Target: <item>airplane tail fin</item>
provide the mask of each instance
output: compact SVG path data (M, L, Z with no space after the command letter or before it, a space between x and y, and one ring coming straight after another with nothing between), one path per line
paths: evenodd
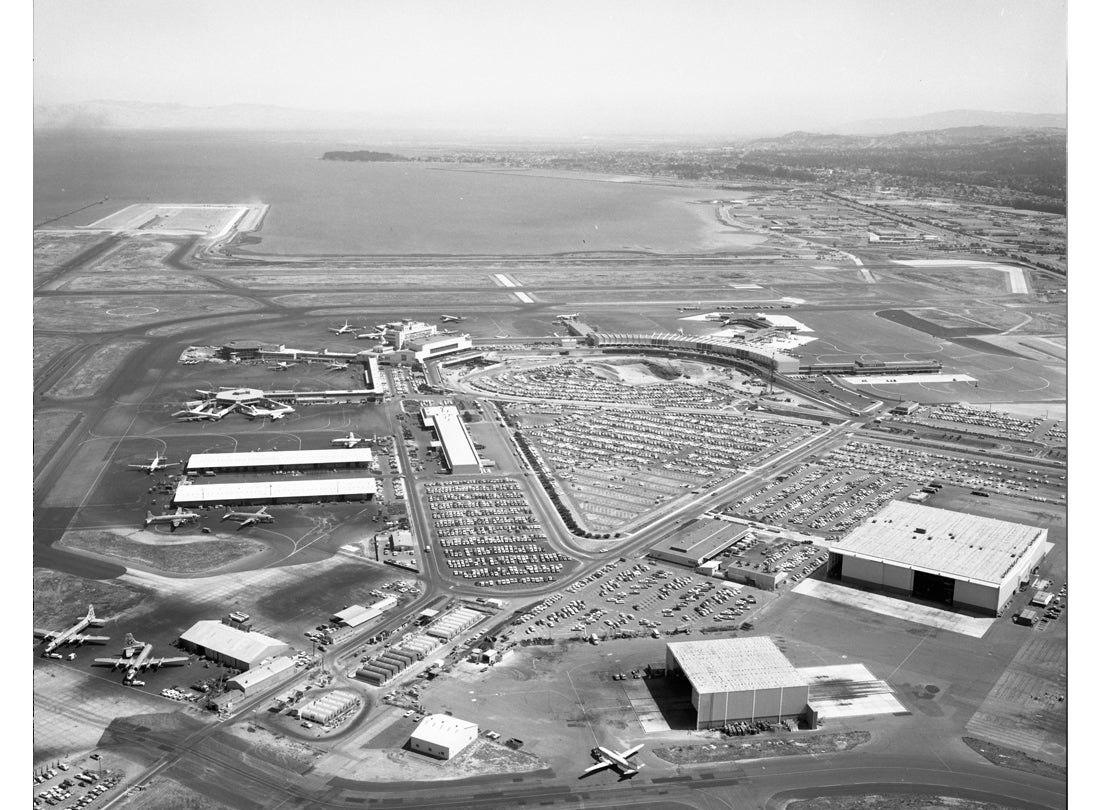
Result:
M153 521L154 517L153 513L151 511L147 511L147 517L145 522L147 526L148 525Z
M140 643L133 637L132 633L127 633L124 642L124 646L129 647L137 646Z
M89 604L88 609L86 616L88 620L94 621L96 618L93 605Z

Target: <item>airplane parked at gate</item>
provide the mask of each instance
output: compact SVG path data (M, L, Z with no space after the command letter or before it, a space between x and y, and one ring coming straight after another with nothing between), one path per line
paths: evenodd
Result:
M346 320L343 326L336 328L331 327L327 330L335 334L340 335L347 333L354 332L356 327L351 326L349 322Z
M139 671L144 671L151 668L155 670L163 666L179 666L190 662L190 657L173 657L151 658L153 644L137 641L131 634L127 634L125 641L123 656L115 658L98 658L93 660L93 665L104 666L110 666L114 669L125 666L124 684L130 685ZM138 655L133 655L136 650Z
M268 367L276 371L281 371L289 369L289 368L298 364L296 361L289 362L285 361L279 361L273 364L268 364Z
M145 528L151 525L167 523L171 525L171 530L174 530L184 523L199 519L201 517L198 513L186 511L181 507L177 507L176 512L159 515L155 515L150 511L147 512L147 516L144 523Z
M325 365L327 370L332 371L346 370L349 366L347 362L342 363L335 361L333 361Z
M591 766L585 770L583 776L608 767L615 768L623 778L628 778L636 774L645 765L629 763L629 757L634 755L643 748L645 744L640 744L621 753L601 746L592 749L592 755L599 760L595 765Z
M90 604L86 615L77 619L75 624L63 631L57 631L34 629L34 635L46 642L43 652L43 656L49 656L57 647L70 644L81 645L85 643L105 643L111 637L101 636L85 635L81 632L89 627L101 627L105 621L95 618L94 607Z
M384 339L385 335L385 331L382 329L376 329L375 331L369 332L359 333L355 335L355 339Z
M343 445L344 447L351 448L362 442L366 441L363 437L359 437L353 432L349 432L348 436L330 440L332 445Z
M178 466L178 462L166 462L166 457L161 457L158 450L153 460L148 464L131 464L127 466L132 469L139 469L144 470L150 474L160 469L174 466Z
M226 514L222 516L221 521L230 520L239 521L240 525L238 531L248 526L258 523L269 523L274 521L274 517L267 512L267 507L265 506L255 512L244 512L229 510Z
M293 408L287 405L277 408L260 408L253 405L241 405L242 412L249 418L262 417L266 417L274 420L283 418L286 414L294 412Z

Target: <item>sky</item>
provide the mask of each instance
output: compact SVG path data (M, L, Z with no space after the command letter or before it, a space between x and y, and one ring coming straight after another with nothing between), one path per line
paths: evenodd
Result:
M384 126L501 127L513 132L703 132L807 128L814 125L957 109L1065 113L1066 75L1066 0L627 0L546 0L538 2L391 0L216 0L35 0L33 7L34 103L44 104L115 100L207 106L249 104L368 113Z

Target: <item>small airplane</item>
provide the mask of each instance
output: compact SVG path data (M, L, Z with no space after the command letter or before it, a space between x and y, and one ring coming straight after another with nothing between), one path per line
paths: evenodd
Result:
M127 634L122 657L112 658L98 658L93 660L93 665L104 666L111 666L112 670L123 666L126 670L123 683L128 685L132 683L137 673L151 668L155 670L163 666L176 666L185 664L190 662L190 657L173 657L151 658L153 644L137 641L132 634ZM136 650L138 655L133 655Z
M443 323L459 322L467 320L466 316L448 315L445 314L440 316L440 321L445 322Z
M645 764L632 764L627 760L643 748L645 744L640 744L623 752L617 752L601 746L592 749L592 756L598 759L597 763L586 769L582 777L604 768L611 767L618 771L622 778L628 778L636 774Z
M344 447L351 448L362 442L366 441L363 437L359 437L353 432L349 432L348 436L332 439L330 443L334 445L343 445Z
M350 323L346 320L344 325L337 328L329 327L327 330L335 334L340 335L347 333L354 332L356 328L350 325Z
M289 362L285 361L279 361L273 364L268 364L268 367L276 371L281 371L286 370L293 366L298 365L297 361L293 361Z
M94 607L90 604L86 615L77 619L74 625L63 631L55 631L35 629L33 634L46 642L42 656L49 656L57 647L70 644L81 645L85 643L105 643L110 637L103 636L83 635L82 631L89 627L98 627L103 625L105 621L95 618Z
M221 521L230 520L239 521L240 525L238 531L248 526L258 523L269 523L274 521L274 517L267 512L266 506L255 512L242 512L230 510L222 516Z
M166 462L166 457L161 457L158 450L153 460L148 464L131 464L127 466L132 469L140 469L146 471L149 475L160 469L174 466L178 466L178 462Z
M184 523L199 519L201 517L198 513L186 511L181 507L177 507L176 512L159 515L155 515L150 511L147 512L147 516L144 523L145 528L151 525L167 523L171 524L171 530L174 530Z
M331 371L335 371L346 370L349 366L349 364L345 362L343 363L333 361L325 365L326 370Z
M385 335L385 331L381 329L378 329L372 332L367 332L356 334L354 339L384 339Z

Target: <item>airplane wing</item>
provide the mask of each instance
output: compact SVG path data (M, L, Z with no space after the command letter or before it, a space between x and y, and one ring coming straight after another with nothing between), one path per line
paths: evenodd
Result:
M110 640L110 637L103 636L83 635L78 635L71 637L70 641L75 644L94 643L104 643Z
M254 517L250 517L241 522L238 528L238 531L246 527L254 524L258 522L259 518Z
M157 659L149 659L145 664L143 668L151 668L156 669L162 666L177 666L185 664L189 662L191 658L185 657L166 657Z
M608 759L602 759L599 762L585 769L584 773L586 774L594 772L613 765L612 761Z
M637 753L644 747L644 744L640 744L636 746L625 751L620 754L624 759L629 757Z
M60 632L40 629L34 629L34 637L47 641L51 640L60 634L58 633Z
M149 469L150 465L136 464L131 464L127 466L132 469L140 469L145 470Z
M97 658L93 660L92 664L95 665L117 667L126 666L130 663L130 659L119 657L117 658Z

